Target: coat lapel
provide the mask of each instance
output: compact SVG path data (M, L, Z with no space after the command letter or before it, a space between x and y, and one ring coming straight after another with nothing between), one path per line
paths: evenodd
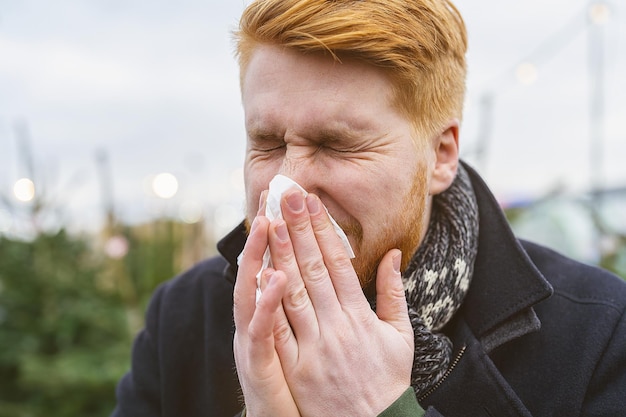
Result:
M470 176L479 206L480 219L479 226L479 246L471 286L462 307L454 319L444 330L453 341L456 350L462 352L449 376L427 397L420 401L424 407L431 407L443 415L463 411L463 415L480 416L532 416L529 411L495 365L488 355L492 350L514 339L538 330L541 324L533 309L534 305L551 296L553 291L551 286L534 265L519 242L513 234L503 213L495 199L482 180L473 169L465 166Z
M471 178L478 202L480 215L479 230L479 248L475 264L471 286L463 305L461 312L473 333L480 339L485 337L492 349L509 340L512 334L510 330L502 331L502 327L512 320L528 331L538 330L539 323L532 311L532 306L551 296L553 291L551 286L532 262L511 230L505 217L495 199L482 180L472 169L466 166ZM518 330L515 337L523 335L517 326Z

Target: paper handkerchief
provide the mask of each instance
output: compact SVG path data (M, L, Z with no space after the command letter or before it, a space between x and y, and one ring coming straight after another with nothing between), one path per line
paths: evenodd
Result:
M301 190L306 198L307 192L301 186L291 179L283 175L278 174L272 179L269 185L269 190L266 202L265 215L270 221L278 218L282 219L282 214L280 206L280 201L282 196L285 191L294 186ZM345 233L327 211L329 218L332 223L337 234L341 239L350 258L354 258L355 256L347 237ZM256 295L257 303L261 295L260 282L262 271L266 268L271 266L271 258L268 246L264 254L262 267L256 276L257 280L257 291Z

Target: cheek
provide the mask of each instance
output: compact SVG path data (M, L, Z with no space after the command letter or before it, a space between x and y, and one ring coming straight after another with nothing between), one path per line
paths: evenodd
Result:
M267 189L271 180L278 171L272 165L267 163L253 162L246 161L244 165L244 181L246 200L245 204L246 210L246 214L249 220L255 217L259 207L259 200L261 192Z
M245 179L245 193L246 199L245 203L246 211L247 218L251 221L256 215L259 207L259 200L261 192L265 189L262 185L258 178L253 177Z
M406 183L406 178L400 181L395 169L385 165L379 164L375 166L360 165L356 168L328 170L331 180L325 186L325 190L336 203L353 218L365 227L376 220L372 219L383 217L389 204L402 195L402 185Z
M398 219L406 215L407 206L414 204L421 205L425 192L423 188L424 181L414 167L407 169L390 169L387 173L368 183L367 189L362 200L362 205L359 210L360 219L365 233L371 232L374 236L384 230L398 226Z

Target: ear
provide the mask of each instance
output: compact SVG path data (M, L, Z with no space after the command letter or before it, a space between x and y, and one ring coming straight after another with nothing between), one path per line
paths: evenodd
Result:
M433 139L434 150L435 154L435 164L430 181L430 195L436 195L448 189L452 183L456 175L459 161L459 149L458 145L459 127L459 122L456 118L448 122L441 134Z

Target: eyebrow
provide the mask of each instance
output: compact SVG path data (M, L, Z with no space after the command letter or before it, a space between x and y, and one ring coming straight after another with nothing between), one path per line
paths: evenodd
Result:
M371 132L372 127L366 123L364 123L359 126L355 126L354 124L344 123L338 123L337 126L327 126L315 132L314 139L318 140L322 142L333 143L331 142L346 141L353 142L357 140L360 140L367 136Z
M298 133L303 138L311 141L323 143L352 142L363 139L371 130L371 126L364 124L361 126L356 126L346 123L333 123L337 126L325 126L321 128L310 127ZM281 130L275 129L270 126L264 126L256 124L247 129L247 134L249 138L257 140L284 140L285 133Z
M273 129L269 129L256 126L250 128L246 128L246 132L248 137L253 139L260 140L270 140L283 139L283 135L276 133Z

